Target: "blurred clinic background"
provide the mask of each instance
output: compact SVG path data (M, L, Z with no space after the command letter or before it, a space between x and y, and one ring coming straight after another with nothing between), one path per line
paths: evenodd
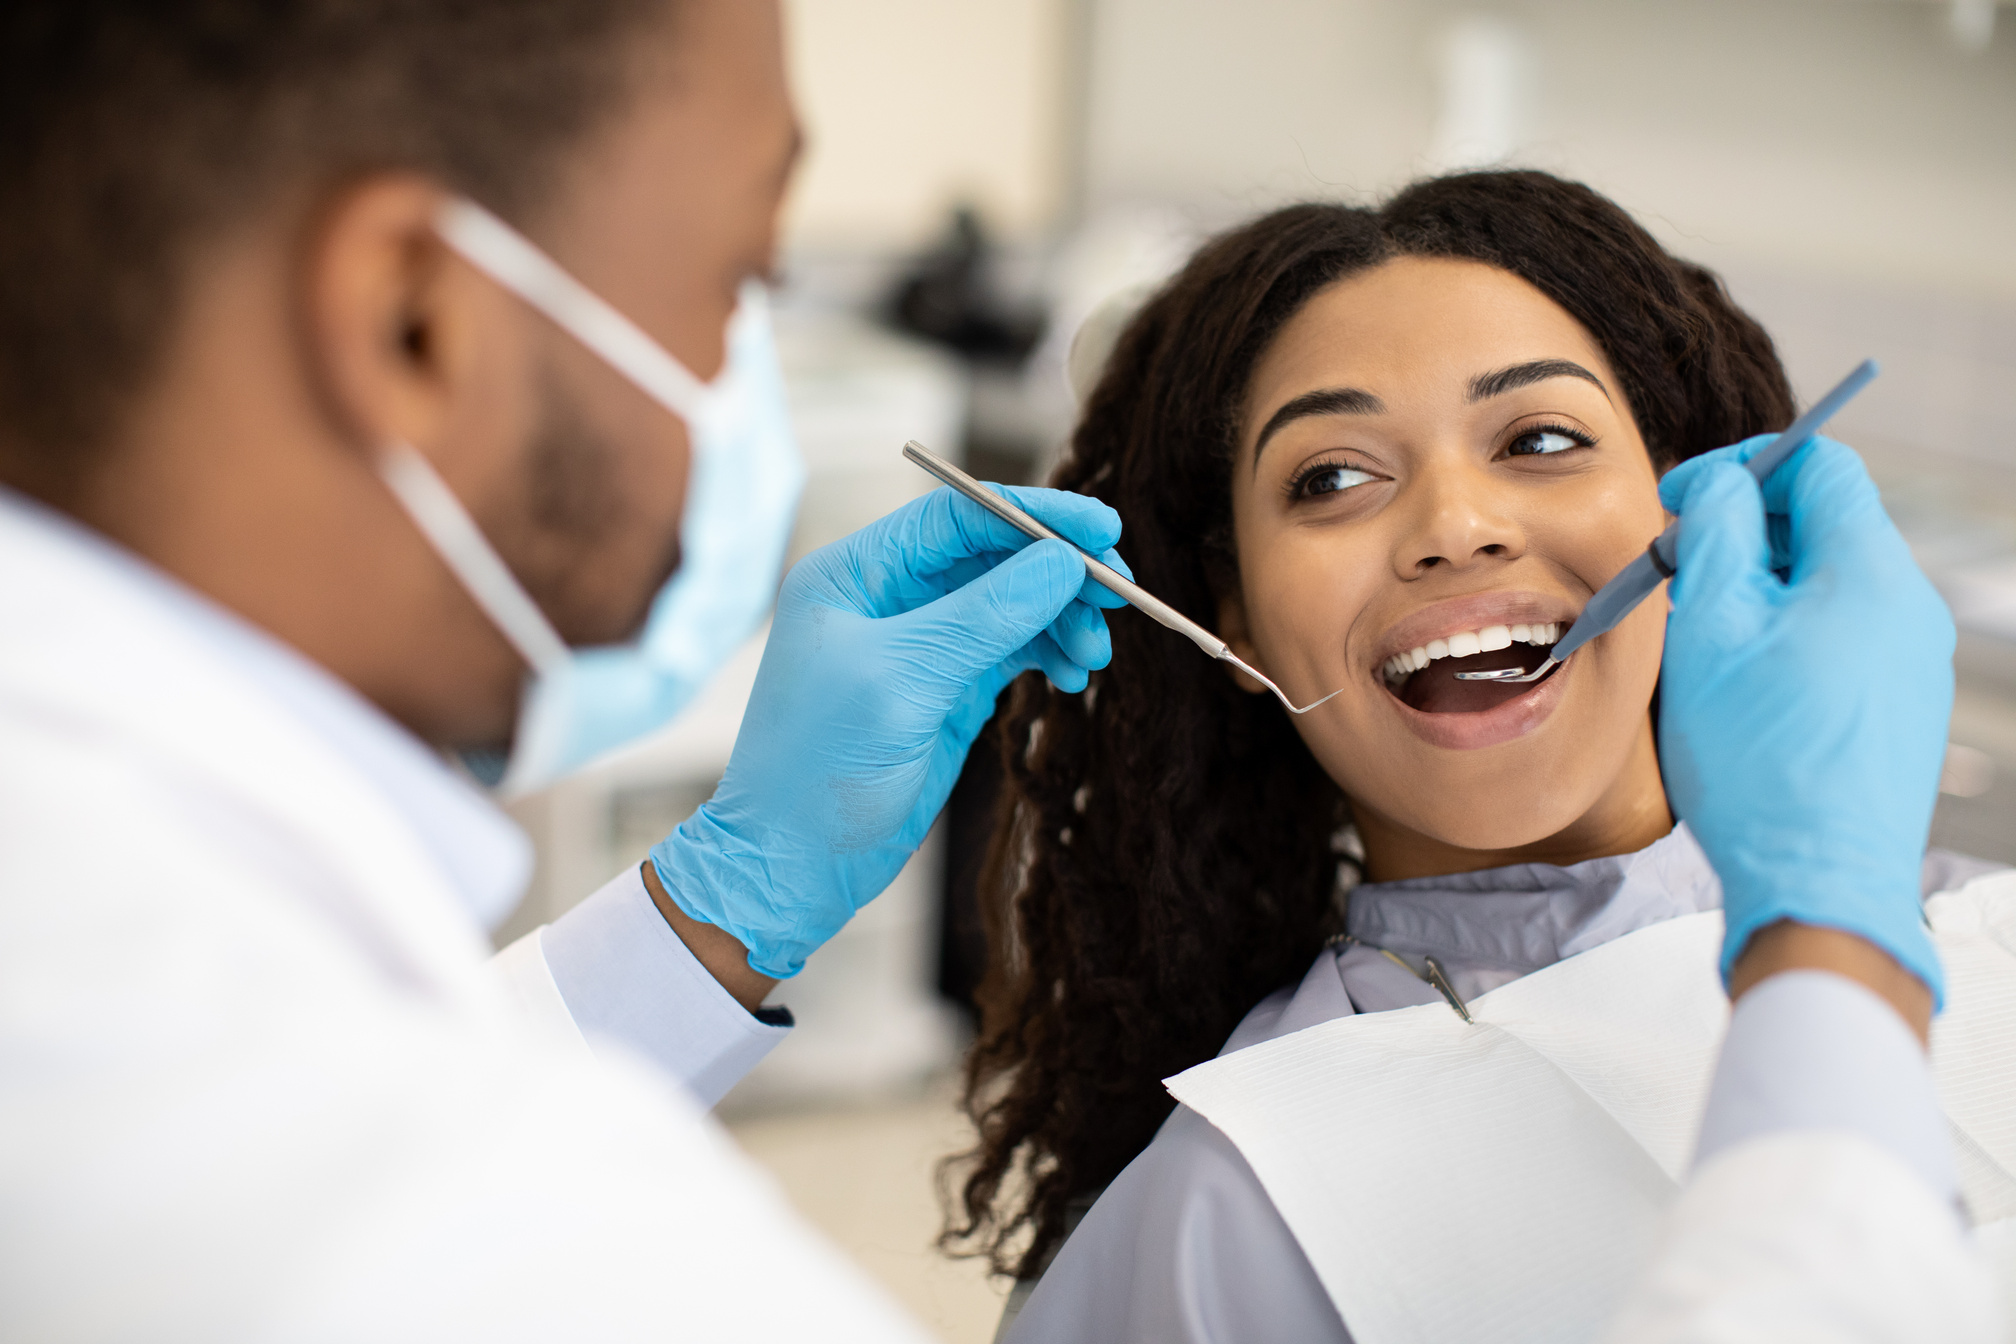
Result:
M793 556L866 524L931 483L897 454L912 436L998 481L1040 480L1072 425L1062 359L1080 319L1110 293L1165 276L1203 235L1259 210L1302 197L1370 199L1424 173L1478 165L1532 165L1587 181L1627 207L1671 248L1715 267L1776 337L1804 398L1872 354L1886 370L1833 429L1862 451L1960 623L1959 693L1934 843L2016 863L2016 8L1978 0L1331 0L789 0L795 81L810 145L789 216L780 334L798 433L810 470ZM935 1252L934 1162L967 1142L952 1087L982 949L971 893L994 782L980 760L900 881L774 996L798 1014L794 1035L723 1103L722 1115L803 1208L949 1340L989 1340L1006 1286ZM725 764L761 649L760 639L663 735L518 809L541 854L536 885L499 940L552 918L644 852L707 796Z

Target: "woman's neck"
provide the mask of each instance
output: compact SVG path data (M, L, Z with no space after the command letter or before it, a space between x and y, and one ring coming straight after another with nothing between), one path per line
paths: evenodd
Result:
M1355 822L1365 853L1368 880L1391 881L1477 871L1523 863L1539 862L1562 866L1594 858L1636 852L1672 831L1674 823L1664 789L1649 719L1617 779L1591 809L1562 830L1526 845L1500 850L1467 849L1416 831L1354 803Z

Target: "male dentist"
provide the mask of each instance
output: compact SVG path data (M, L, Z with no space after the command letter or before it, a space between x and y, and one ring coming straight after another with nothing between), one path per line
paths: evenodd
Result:
M47 1339L906 1339L915 1328L797 1221L703 1111L787 1030L762 997L894 877L938 811L999 689L1026 667L1076 686L1109 655L1098 590L1063 543L1036 545L942 492L807 560L778 598L777 575L800 479L760 293L797 144L775 4L731 0L23 0L0 21L0 761L0 1338ZM509 789L530 788L665 721L777 598L776 626L728 780L676 839L561 922L490 963L483 931L520 896L530 860L524 839L441 752L470 753ZM1118 540L1116 516L1087 498L1031 491L1024 505L1096 552Z
M0 1337L24 1340L915 1339L916 1328L804 1227L703 1113L787 1028L762 999L897 873L938 810L999 690L1026 669L1073 689L1110 656L1100 608L1117 605L1061 542L1032 545L944 491L806 559L786 578L745 726L719 793L643 866L493 960L481 931L519 896L526 844L448 756L509 791L533 788L669 719L769 604L799 480L760 294L797 145L774 2L737 0L15 0L0 19L0 934ZM1906 1169L1886 1208L1930 1203L1887 1290L1894 1305L1975 1281L1957 1226ZM1668 689L1674 713L1706 724L1735 699L1789 694L1755 659ZM1857 619L1807 623L1844 666L1864 652L1863 623L1918 620L1926 595L1908 586L1851 596ZM1730 1279L1680 1257L1630 1338L1663 1338ZM1091 499L1025 490L1022 506L1113 563L1119 519ZM1837 973L1916 1013L1922 1006L1879 937L1855 936ZM1784 970L1828 964L1823 956L1765 904ZM1697 1216L1677 1246L1734 1243ZM1797 802L1819 835L1829 799Z

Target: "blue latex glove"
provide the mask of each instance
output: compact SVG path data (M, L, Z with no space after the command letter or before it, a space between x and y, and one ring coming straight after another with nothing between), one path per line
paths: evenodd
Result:
M1762 490L1741 466L1774 437L1766 434L1685 462L1661 480L1661 499L1682 521L1661 684L1660 753L1670 800L1699 840L1723 883L1727 924L1724 978L1753 933L1781 919L1851 931L1885 950L1943 999L1942 971L1923 922L1919 880L1952 708L1955 632L1950 616L1881 506L1876 489L1855 454L1839 442L1818 438L1781 465Z
M650 854L668 894L690 917L726 929L749 949L749 965L768 976L786 977L896 877L946 801L971 745L1010 679L1038 667L1062 690L1079 691L1112 654L1101 609L1123 601L1088 579L1081 556L1060 541L1031 541L957 493L941 488L861 531L804 557L786 577L752 695L725 776L713 797ZM1128 574L1112 547L1122 531L1118 514L1097 500L1064 491L994 487L1054 530Z

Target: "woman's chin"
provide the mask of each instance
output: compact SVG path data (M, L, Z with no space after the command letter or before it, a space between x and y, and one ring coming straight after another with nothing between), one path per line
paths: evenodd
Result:
M1459 849L1497 853L1537 844L1572 824L1603 790L1596 763L1611 757L1603 747L1618 730L1590 699L1605 682L1597 668L1577 668L1571 660L1544 680L1505 696L1488 708L1447 709L1453 697L1425 701L1431 709L1416 708L1382 686L1363 725L1371 731L1336 744L1334 776L1354 800L1413 833ZM1368 753L1369 738L1381 745Z
M1565 809L1544 806L1531 809L1518 803L1507 807L1505 799L1465 798L1461 807L1420 809L1401 823L1424 837L1455 850L1468 851L1484 856L1509 856L1545 843L1573 824L1577 817L1561 814ZM1473 866L1495 866L1510 859L1495 857ZM1403 817L1416 809L1401 809Z

